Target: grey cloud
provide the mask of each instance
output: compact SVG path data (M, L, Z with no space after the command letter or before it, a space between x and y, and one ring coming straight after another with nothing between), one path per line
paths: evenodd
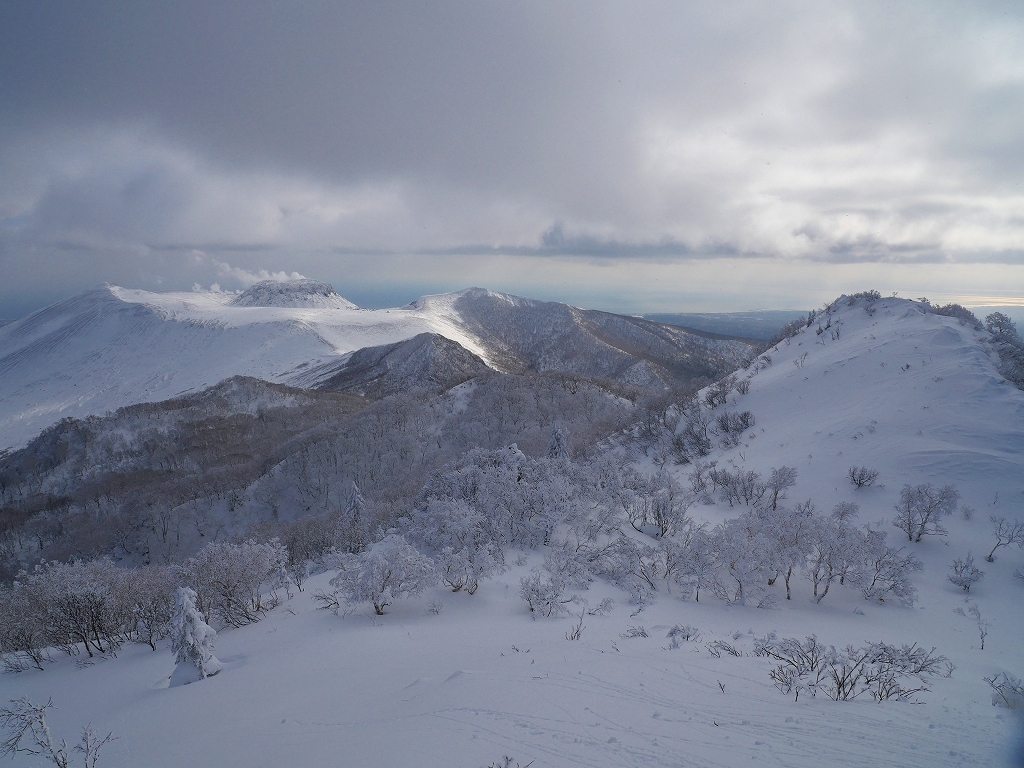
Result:
M40 1L0 7L0 264L12 288L0 288L0 315L17 294L69 291L104 279L170 288L218 279L216 260L248 273L294 271L321 278L358 273L367 288L401 278L395 269L428 262L445 283L459 277L463 257L559 261L694 263L717 259L847 265L1020 264L1024 211L1019 183L1024 171L1024 13L1018 3L752 3L709 4L584 2L279 4L270 2L64 3ZM732 276L757 283L742 267Z

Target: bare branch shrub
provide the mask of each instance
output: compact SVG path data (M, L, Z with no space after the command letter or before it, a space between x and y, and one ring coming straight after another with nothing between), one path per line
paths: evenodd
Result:
M848 471L847 477L856 488L869 487L874 483L879 474L879 470L870 469L864 466L852 466Z

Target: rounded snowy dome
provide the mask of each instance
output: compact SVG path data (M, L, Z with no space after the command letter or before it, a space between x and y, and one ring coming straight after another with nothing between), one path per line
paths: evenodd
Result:
M258 282L240 294L230 303L235 306L248 307L330 308L347 309L357 306L336 293L332 285L326 282L306 279L291 281L279 281L269 280Z

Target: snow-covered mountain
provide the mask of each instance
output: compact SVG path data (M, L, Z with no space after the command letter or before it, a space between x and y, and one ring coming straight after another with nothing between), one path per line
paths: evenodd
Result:
M366 378L365 360L355 360L361 374L347 373L350 354L364 348L392 345L426 333L446 338L466 351L461 353L449 344L432 352L440 368L469 371L480 363L498 371L567 369L589 376L599 375L643 386L662 386L697 376L717 377L739 363L750 347L740 342L716 339L659 324L476 289L422 298L403 308L364 310L341 297L326 283L307 280L288 283L263 282L240 294L205 291L157 293L105 285L0 328L0 447L18 446L60 418L102 413L131 403L156 401L200 390L236 374L307 387L348 378L373 391L393 391L408 383L407 377L376 384ZM378 376L390 376L388 366L377 366Z
M1024 673L1020 578L1024 555L1016 546L1001 548L992 564L983 560L995 542L989 516L1024 519L1024 394L999 375L988 333L907 300L844 299L751 365L705 414L713 425L723 415L751 411L755 422L732 441L719 434L702 462L724 469L767 474L783 464L798 471L784 505L811 500L824 516L841 501L860 505L854 524L871 523L923 565L912 577L918 600L912 608L893 600L867 600L853 585L835 583L826 601L814 602L804 572L794 578L793 600L786 600L781 578L765 588L768 609L725 602L708 593L687 600L652 572L653 597L641 606L607 580L580 581L571 589L587 601L570 604L575 615L534 619L519 594L520 580L541 563L547 546L506 555L510 569L482 582L476 595L433 586L417 597L397 600L382 617L360 604L341 616L316 609L315 590L329 590L330 572L316 576L259 624L220 631L216 652L224 668L217 676L185 687L167 688L174 661L166 647L124 646L116 657L86 666L63 656L42 671L5 677L5 696L57 704L50 718L56 733L70 737L83 722L121 738L106 748L103 765L171 766L191 762L225 765L501 765L501 754L524 766L730 766L753 763L780 766L861 765L922 768L1008 764L1017 722L1006 709L993 707L987 676ZM775 661L754 655L755 638L771 633L801 639L811 635L838 648L878 641L932 648L951 662L913 697L920 701L831 701L825 694L783 695L768 675ZM942 521L950 533L913 542L890 522L903 484L957 485L961 507ZM688 488L695 466L674 464L671 438L637 455L641 469L662 466ZM750 509L711 491L689 510L693 518L713 525ZM968 594L949 582L950 563L972 552L986 576ZM251 396L274 402L267 388L244 382L216 391L238 413ZM857 489L846 477L852 465L879 471L875 484ZM657 548L663 543L621 523L631 540ZM616 601L611 609L595 610L606 597ZM468 386L445 397L467 398Z

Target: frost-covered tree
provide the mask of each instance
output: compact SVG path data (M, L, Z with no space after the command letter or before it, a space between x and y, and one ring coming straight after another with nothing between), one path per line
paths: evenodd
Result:
M401 597L418 595L426 588L436 583L437 576L433 562L418 551L400 534L390 534L364 553L344 557L342 568L330 582L338 594L350 603L370 601L377 615L383 615L385 608Z
M21 579L33 610L39 611L39 621L44 629L48 645L57 646L69 653L76 653L80 645L91 656L114 650L126 640L131 629L131 607L126 600L126 592L123 587L126 572L105 559L88 562L51 563L38 566Z
M474 594L481 579L490 577L504 568L504 552L488 519L464 500L431 498L415 509L407 522L407 536L417 543L436 552L439 574L443 583L456 591L464 590L470 594Z
M946 535L947 531L941 524L941 518L952 515L956 509L960 498L959 493L953 485L945 485L937 489L930 484L922 484L917 486L903 485L899 502L894 507L897 513L893 524L908 535L908 540L918 542L926 535Z
M353 481L347 494L342 516L338 523L340 530L338 534L346 543L346 549L356 551L364 547L367 537L368 519L365 500L358 484Z
M996 543L986 558L986 562L994 562L996 550L1001 547L1016 544L1024 549L1024 522L1017 520L1010 521L1003 517L991 516L990 521L993 526L993 533L996 537Z
M702 526L694 526L691 535L678 539L674 537L664 541L666 564L666 576L680 586L689 591L698 603L701 591L714 590L718 582L718 562L714 537Z
M636 530L659 537L665 537L688 522L687 512L693 500L692 495L682 490L668 472L660 472L653 476L631 475L625 481L622 495L623 503L628 520Z
M912 553L908 553L902 548L896 549L886 545L886 533L869 529L864 540L863 566L853 577L854 585L860 589L865 599L884 603L891 596L901 604L910 607L916 602L917 591L911 580L911 575L924 567Z
M858 504L851 502L840 502L835 505L830 515L833 519L843 522L847 522L855 518L859 515L860 508Z
M973 585L983 579L985 573L975 566L973 556L969 553L966 558L959 558L955 559L950 567L951 572L948 576L950 582L968 592Z
M709 470L708 477L719 490L722 501L728 502L730 506L742 504L749 506L755 506L761 504L768 490L767 486L758 472L740 469L733 473L723 468L715 468Z
M1003 313L996 312L986 316L984 324L986 329L999 340L1011 340L1017 338L1017 333L1016 326L1012 319Z
M805 572L806 578L812 582L814 600L820 603L827 595L832 584L838 582L842 584L849 580L855 580L860 572L867 554L866 545L866 535L851 526L844 519L832 517L826 518L818 516L810 532L810 544Z
M39 591L27 587L22 583L16 583L8 588L0 586L0 616L4 617L0 624L0 657L5 671L20 672L32 668L42 671L44 662L51 661L49 650L52 639L46 623L46 606Z
M729 602L742 605L762 592L765 584L772 573L771 562L771 544L766 534L761 520L754 513L747 513L740 517L728 520L716 527L714 538L721 577L717 590L720 596Z
M536 570L528 576L521 579L520 586L520 595L527 604L534 617L539 616L547 617L561 615L567 612L572 599L564 597L566 585L557 575L544 571Z
M562 429L557 425L552 426L550 439L546 453L546 458L553 459L567 458L569 454L568 449L568 441Z
M177 582L174 569L170 567L151 567L146 568L126 569L122 580L123 598L129 609L131 615L129 628L135 641L148 644L152 650L156 651L156 642L166 635L169 621L174 614Z
M757 513L757 517L761 520L763 533L767 541L774 574L771 581L779 575L783 576L786 589L786 600L791 599L791 579L795 571L803 566L812 550L818 526L813 505L808 502L792 509L778 506L772 506Z
M786 491L796 484L797 472L796 468L785 466L777 468L773 468L769 477L766 483L768 493L765 502L773 511L777 508L779 501L786 498Z
M0 756L9 755L13 758L20 753L40 757L60 768L68 768L71 764L71 751L82 753L84 768L95 768L99 759L100 749L115 738L110 732L103 738L89 726L83 728L80 742L70 751L65 739L55 740L46 721L46 710L54 707L51 701L43 705L35 705L26 696L11 701L9 706L0 708L0 726L8 731L7 737L0 743Z
M168 627L168 635L175 660L176 666L171 678L171 685L183 685L200 680L218 673L223 667L213 652L217 632L207 624L196 605L196 592L188 587L179 587L176 593L175 610Z
M592 552L575 550L569 546L564 545L552 547L545 557L542 569L551 575L552 580L561 583L568 589L586 590L593 581L594 577L591 568Z
M272 586L269 595L264 593L264 588L276 578L289 559L285 548L276 540L263 543L250 540L239 544L220 542L208 544L196 556L185 561L180 570L182 580L197 593L199 609L211 619L215 617L226 624L238 627L258 620L279 603Z

